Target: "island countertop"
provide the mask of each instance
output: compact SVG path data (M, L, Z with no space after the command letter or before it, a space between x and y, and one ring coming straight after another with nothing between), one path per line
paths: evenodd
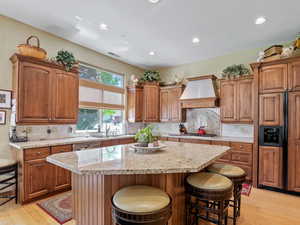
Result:
M226 146L221 146L197 144L170 142L160 142L166 146L164 149L152 154L143 154L135 153L133 149L128 145L121 145L96 149L87 150L55 154L47 157L47 161L51 163L71 171L76 174L83 175L87 174L116 175L143 174L183 173L198 172L212 163L224 155L231 148Z

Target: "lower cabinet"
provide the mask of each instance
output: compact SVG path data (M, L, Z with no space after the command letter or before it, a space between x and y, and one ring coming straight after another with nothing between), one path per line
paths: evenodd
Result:
M107 147L117 145L121 145L133 143L135 142L134 138L125 138L121 139L115 139L102 141L100 145L102 146L100 147Z
M259 148L259 184L273 187L282 188L283 186L283 177L282 172L283 170L282 165L283 155L283 151L281 147L261 146Z

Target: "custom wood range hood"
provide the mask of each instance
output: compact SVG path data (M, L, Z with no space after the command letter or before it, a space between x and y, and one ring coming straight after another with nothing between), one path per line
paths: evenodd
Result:
M202 76L190 78L187 79L188 83L187 81L186 87L183 93L180 98L181 106L183 108L211 108L218 107L219 103L219 99L217 90L216 81L217 77L213 75L205 75L207 76Z

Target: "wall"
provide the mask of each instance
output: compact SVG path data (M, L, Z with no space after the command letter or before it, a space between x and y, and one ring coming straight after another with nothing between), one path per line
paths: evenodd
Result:
M11 63L9 60L10 56L17 51L17 45L25 42L26 38L33 34L40 38L41 46L43 48L48 52L48 56L51 57L55 56L58 50L63 49L71 51L78 60L106 69L122 73L127 77L133 74L139 75L143 73L142 69L133 66L111 58L107 56L98 53L94 51L68 41L32 27L0 15L0 89L11 89L12 79L11 81L12 68ZM9 125L8 123L4 126L0 124L0 158L9 156L10 153L8 143L8 135ZM10 110L7 110L7 122L8 122Z

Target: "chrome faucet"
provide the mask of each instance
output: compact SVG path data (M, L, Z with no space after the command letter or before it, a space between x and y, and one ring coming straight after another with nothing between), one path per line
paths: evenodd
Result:
M105 129L105 136L108 137L109 135L110 130L110 126L106 124Z

